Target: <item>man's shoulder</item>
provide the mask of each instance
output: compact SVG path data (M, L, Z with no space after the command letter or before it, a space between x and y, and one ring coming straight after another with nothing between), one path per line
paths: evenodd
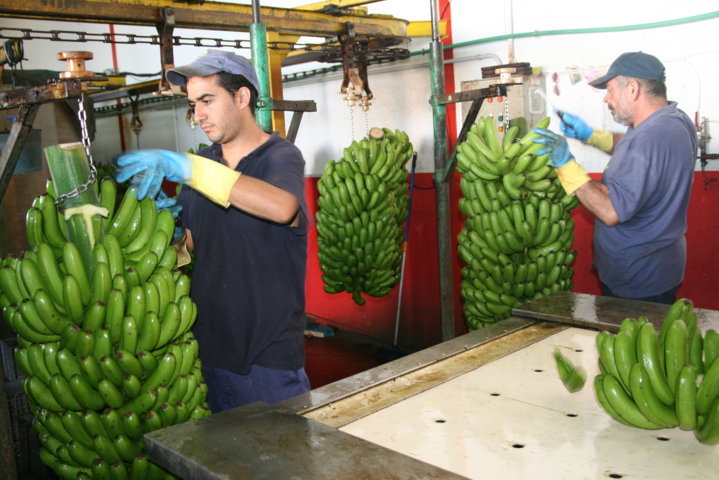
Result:
M296 145L285 138L281 137L277 132L274 131L266 143L267 149L266 147L265 153L269 156L273 156L280 155L284 157L288 155L295 156L302 158L301 152Z

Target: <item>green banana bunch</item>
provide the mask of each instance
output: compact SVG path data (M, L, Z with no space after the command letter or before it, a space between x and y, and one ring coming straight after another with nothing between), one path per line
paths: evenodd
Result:
M41 442L41 459L61 478L168 478L168 473L150 462L143 453L143 433L210 414L206 404L207 388L201 374L197 342L190 330L198 312L189 295L190 279L177 269L176 249L170 244L175 222L169 211L158 212L153 199L138 201L133 187L118 199L114 181L106 177L100 184L100 201L109 213L103 223L103 236L95 241L89 266L73 243L67 240L62 215L57 208L51 181L46 194L37 199L27 215L28 239L32 247L19 258L7 257L0 261L0 305L5 320L18 336L15 360L26 376L22 383L36 421L34 425Z
M336 161L332 160L327 163L318 184L319 196L316 217L320 265L325 292L333 294L347 291L358 305L365 305L364 294L375 297L387 296L399 280L405 219L408 211L408 192L406 164L414 151L406 133L398 130L373 128L368 136L344 149L343 157Z
M691 300L679 299L668 309L659 332L646 317L624 319L616 336L602 331L597 336L600 374L595 379L595 392L600 405L616 420L627 425L648 429L670 428L674 427L695 432L695 436L700 442L712 445L719 444L719 363L716 356L719 351L719 334L711 329L703 336L697 325L697 319Z
M508 317L513 307L560 290L569 290L573 287L571 265L577 254L572 248L574 223L569 212L579 204L575 197L566 195L545 155L536 155L542 146L532 141L538 135L531 131L517 139L518 126L510 127L500 142L492 117L481 117L468 131L466 140L457 145L456 157L462 195L458 203L459 210L466 218L464 227L458 236L458 253L465 265L462 269L461 294L464 301L464 312L470 331ZM546 127L549 122L548 116L536 125Z

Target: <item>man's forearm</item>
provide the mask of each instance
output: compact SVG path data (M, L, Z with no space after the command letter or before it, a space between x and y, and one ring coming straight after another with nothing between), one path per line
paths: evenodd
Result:
M608 191L608 187L604 184L594 180L592 180L575 191L575 193L580 202L593 214L603 222L609 226L613 226L619 223L619 218L611 202Z
M237 180L230 193L229 201L231 205L255 216L269 220L277 223L295 226L299 224L298 218L299 202L296 197L289 192L264 181L248 176L241 176Z

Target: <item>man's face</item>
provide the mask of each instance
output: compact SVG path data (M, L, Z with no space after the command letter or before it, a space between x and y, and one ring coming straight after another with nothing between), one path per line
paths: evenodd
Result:
M629 95L629 90L630 80L616 76L607 83L607 92L604 98L613 117L616 122L626 126L632 126L634 122L634 115L631 106Z
M237 138L242 124L239 119L240 112L239 95L233 96L226 90L219 85L217 74L205 77L191 77L187 79L187 87L188 99L194 111L193 119L201 128L211 142L222 144L228 143Z

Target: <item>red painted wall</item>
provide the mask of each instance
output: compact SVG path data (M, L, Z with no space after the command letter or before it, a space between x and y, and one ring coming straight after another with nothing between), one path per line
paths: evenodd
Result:
M398 342L401 347L424 348L441 342L441 329L437 257L436 209L432 173L416 174L402 300ZM687 233L688 255L686 277L678 295L692 299L698 308L719 309L719 255L714 252L715 242L719 241L719 192L719 172L696 173L688 215L689 228ZM347 293L330 295L324 292L317 256L316 231L312 220L309 236L309 253L307 283L307 312L319 322L331 325L343 330L360 332L389 342L393 341L399 288L395 287L389 296L377 299L369 297L365 306L361 307L355 304ZM592 267L592 244L593 216L581 206L572 212L576 223L574 248L579 252L575 263L574 292L600 294L598 279ZM457 212L452 219L455 280L455 308L457 319L456 335L467 332L461 316L461 304L459 294L460 264L456 254L456 235L463 225L457 208L453 210ZM312 217L316 210L317 178L308 178L306 186L307 205ZM459 197L458 179L453 180L452 198L454 206ZM600 174L593 174L596 180Z

